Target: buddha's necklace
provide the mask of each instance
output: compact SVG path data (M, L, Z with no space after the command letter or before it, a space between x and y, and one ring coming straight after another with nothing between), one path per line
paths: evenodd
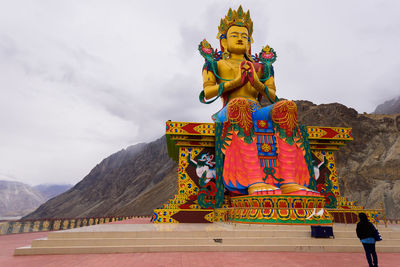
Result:
M232 70L236 70L234 69L237 68L243 60L229 59L232 60L233 60L237 62L238 63L233 63L228 60L225 60L225 61L230 69Z

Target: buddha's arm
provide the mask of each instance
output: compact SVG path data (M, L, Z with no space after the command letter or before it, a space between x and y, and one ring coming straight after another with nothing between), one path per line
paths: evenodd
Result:
M219 85L218 83L217 85L217 80L213 72L205 70L204 68L202 75L203 75L203 86L205 97L206 99L210 99L218 95ZM239 87L240 87L241 83L240 75L239 78L236 78L230 81L224 82L224 92L230 91Z
M272 75L271 77L264 82L264 84L268 89L268 93L271 100L275 100L276 92L276 88L274 78Z

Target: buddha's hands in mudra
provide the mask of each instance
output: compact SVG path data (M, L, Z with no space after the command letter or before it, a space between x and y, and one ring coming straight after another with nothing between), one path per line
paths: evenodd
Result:
M275 99L275 90L274 78L271 76L267 81L263 82L260 81L259 77L261 70L256 71L254 64L244 59L235 69L233 79L226 80L223 82L223 93L228 93L232 94L232 97L236 97L240 96L256 98L254 89L263 96L267 97L265 89L268 87L268 93L271 98ZM203 87L206 100L221 94L219 91L221 88L221 82L217 84L217 80L213 72L205 70L203 72ZM229 63L221 64L221 76L229 78L229 73L233 68L233 63Z
M247 82L250 82L251 85L254 85L254 80L256 75L257 76L255 73L254 67L252 63L248 61L242 61L240 65L241 80L241 84L243 85Z
M253 86L254 86L254 82L259 82L258 76L254 68L253 64L249 61L244 60L241 63L236 76L232 81L232 85L235 87L241 87L247 83L248 82Z
M273 76L271 77L264 83L260 81L258 74L253 63L244 59L240 64L236 75L234 79L226 83L225 92L233 90L239 90L243 87L248 83L262 95L267 98L275 99L275 92L276 90ZM266 86L269 89L266 92ZM268 92L269 97L265 94Z
M260 91L258 88L263 88L263 85L261 81L260 81L254 66L252 62L248 61L242 61L240 65L239 71L240 75L240 82L241 80L240 86L244 85L248 82L255 88Z

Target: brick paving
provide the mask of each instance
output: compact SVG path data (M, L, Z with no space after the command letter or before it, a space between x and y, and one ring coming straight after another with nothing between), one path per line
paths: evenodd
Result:
M188 266L203 266L207 267L218 266L245 266L298 267L302 266L315 267L348 267L368 266L363 253L308 253L286 252L208 252L142 253L120 254L49 255L23 256L13 256L14 249L23 246L30 245L32 240L48 236L46 232L39 233L34 233L7 235L0 236L0 267L105 267L160 266L169 266L173 267ZM400 254L394 253L380 253L378 256L380 267L396 267L400 266ZM114 222L115 224L126 223L149 223L149 218L136 218L130 220L118 222Z

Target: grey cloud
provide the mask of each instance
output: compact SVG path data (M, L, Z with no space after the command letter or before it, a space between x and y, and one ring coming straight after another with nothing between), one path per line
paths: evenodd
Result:
M14 57L18 52L18 50L14 40L10 37L4 34L1 34L0 37L0 57L3 57L3 59L6 59Z

